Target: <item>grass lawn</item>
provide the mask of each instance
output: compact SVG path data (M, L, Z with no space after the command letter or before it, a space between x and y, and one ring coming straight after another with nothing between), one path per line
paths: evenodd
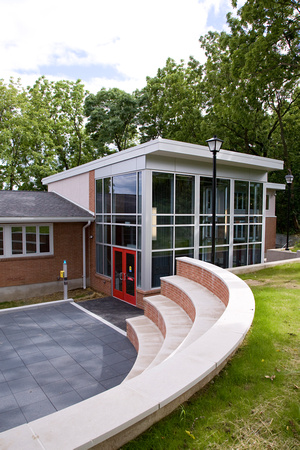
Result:
M293 263L240 276L251 286L256 302L256 310L253 325L240 349L219 375L205 388L165 419L153 426L140 437L124 446L123 450L144 449L162 450L169 449L249 449L262 450L269 449L288 450L300 448L300 363L299 355L300 295L300 263Z

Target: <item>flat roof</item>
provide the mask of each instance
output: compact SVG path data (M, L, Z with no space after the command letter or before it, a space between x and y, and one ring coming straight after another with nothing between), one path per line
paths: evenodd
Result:
M118 152L74 168L47 177L42 180L43 184L47 184L85 173L96 169L142 156L155 155L173 158L193 160L199 162L212 162L212 154L207 146L192 144L159 138L137 146ZM231 151L221 149L217 156L218 164L230 166L261 170L265 172L276 170L282 170L284 165L283 161Z

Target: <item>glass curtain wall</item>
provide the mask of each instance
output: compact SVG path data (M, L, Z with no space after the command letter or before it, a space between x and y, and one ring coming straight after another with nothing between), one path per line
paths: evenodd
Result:
M216 198L216 218L215 241L215 264L224 268L228 267L229 259L230 227L230 180L222 179L217 179ZM204 261L211 262L212 230L212 178L204 177L200 177L200 206L199 229L199 259Z
M251 264L256 264L261 262L262 243L262 233L263 217L262 213L263 199L263 185L259 183L235 180L234 185L234 222L233 245L233 267Z
M195 204L195 177L193 176L168 173L153 172L152 177L152 287L156 287L160 286L160 277L173 274L175 270L175 258L179 256L187 256L194 257L194 238L195 216L194 206Z
M112 246L134 249L138 250L137 253L137 266L140 267L141 233L142 220L141 211L142 206L141 201L142 192L141 187L141 172L135 172L96 180L96 272L111 277L112 275ZM140 270L137 270L138 277L136 285L140 286Z

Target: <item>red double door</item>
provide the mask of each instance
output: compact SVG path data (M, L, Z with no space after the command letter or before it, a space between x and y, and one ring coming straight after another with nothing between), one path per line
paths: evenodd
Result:
M136 252L131 250L117 248L113 248L113 296L136 306Z

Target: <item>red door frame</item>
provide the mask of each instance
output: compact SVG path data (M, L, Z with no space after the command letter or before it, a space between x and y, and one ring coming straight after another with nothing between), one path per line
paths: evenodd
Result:
M117 247L113 247L113 296L133 305L136 305L136 251ZM122 269L121 273L116 272L115 261L116 263L116 252L122 253ZM127 255L129 254L134 256L133 272L128 271L127 262ZM134 296L127 292L127 282L134 282ZM122 281L121 286L122 286L120 290L116 288L116 281Z

